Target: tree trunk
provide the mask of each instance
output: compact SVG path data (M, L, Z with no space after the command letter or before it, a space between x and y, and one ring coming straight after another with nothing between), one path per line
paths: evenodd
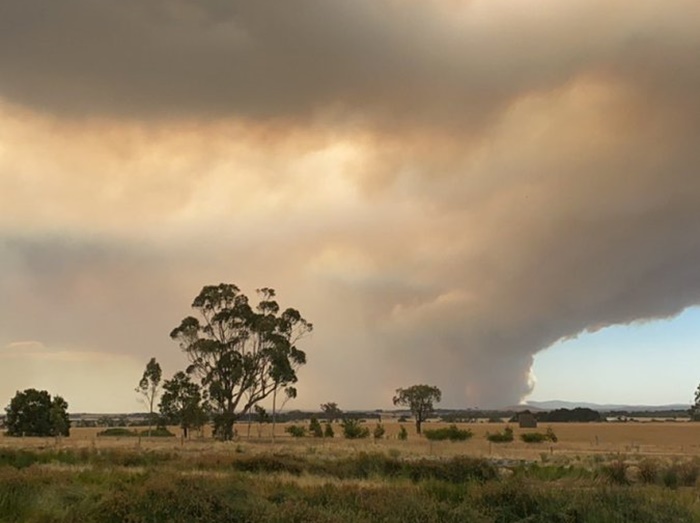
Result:
M421 435L421 425L422 421L418 416L416 419L416 426L417 434Z
M228 413L224 413L221 418L219 427L220 433L220 439L225 441L229 441L233 440L234 434L234 416Z
M273 392L273 396L272 417L272 441L274 442L275 437L276 417L276 404L277 388L275 388Z
M153 404L154 398L155 397L151 396L149 404L149 409L148 430L148 436L150 439L151 435L151 432L153 416Z

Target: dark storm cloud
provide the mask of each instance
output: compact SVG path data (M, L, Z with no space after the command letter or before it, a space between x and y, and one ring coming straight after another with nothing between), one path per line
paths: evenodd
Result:
M369 122L380 126L411 123L439 127L477 128L524 94L558 89L585 73L621 75L637 82L657 82L661 77L693 70L698 56L697 41L679 6L658 16L653 8L645 4L630 12L622 3L574 2L568 8L551 1L536 7L496 2L490 7L479 3L357 0L349 3L314 0L203 1L159 0L145 3L137 0L68 0L60 2L2 0L0 4L0 95L10 101L67 116L115 116L136 118L219 117L303 121L322 116L355 125ZM681 24L669 40L667 36L675 23ZM677 58L674 64L666 60L671 52Z

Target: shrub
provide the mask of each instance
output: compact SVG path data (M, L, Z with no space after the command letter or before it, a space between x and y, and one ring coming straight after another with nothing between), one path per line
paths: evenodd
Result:
M496 443L502 443L511 442L514 440L513 429L510 427L506 427L502 432L498 432L493 434L487 433L486 437L490 441Z
M650 459L643 459L639 464L639 477L641 481L645 483L650 484L656 483L658 479L659 475L659 467L658 463L654 460Z
M300 438L305 436L306 434L306 428L302 426L296 425L291 425L287 427L286 426L285 431L295 438Z
M408 433L405 427L401 425L400 430L398 435L398 439L402 441L406 441L408 438Z
M529 443L541 443L545 441L550 441L555 443L559 440L551 428L548 428L546 433L531 432L521 434L520 437L524 442Z
M628 465L621 459L617 459L602 468L603 473L608 481L613 484L622 485L628 485L629 481L627 477L627 473Z
M384 437L385 433L385 429L381 423L380 423L375 426L375 427L373 431L373 435L374 439L381 439Z
M663 476L663 481L664 485L670 488L676 488L679 486L695 486L695 485L700 474L700 470L696 461L686 461L688 462L674 463L668 467Z
M355 419L346 419L340 424L342 425L344 437L348 439L361 439L369 437L370 432L368 428L362 426L359 420Z
M334 436L334 431L332 427L331 423L326 423L324 430L324 437L329 438L333 438Z
M524 433L520 435L521 440L527 443L541 443L547 440L546 434L542 433L534 432Z
M422 432L428 440L435 441L447 440L454 441L464 441L471 438L474 434L469 430L464 430L460 429L455 425L453 424L448 427L431 430L426 429Z
M674 489L678 487L680 482L678 472L676 466L671 466L665 470L662 476L662 482L667 488Z
M309 427L309 432L313 437L318 438L323 437L323 430L319 421L314 415L310 420Z
M542 443L543 441L547 441L547 435L540 432L526 432L520 435L520 439L527 443Z

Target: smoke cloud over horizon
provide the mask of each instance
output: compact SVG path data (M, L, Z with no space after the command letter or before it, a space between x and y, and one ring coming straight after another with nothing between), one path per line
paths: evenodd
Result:
M700 302L700 6L687 0L671 4L588 1L556 2L359 0L352 2L309 0L203 1L69 0L59 3L0 0L0 381L0 398L25 385L18 375L37 369L36 381L49 373L37 361L65 364L55 387L81 383L69 369L77 359L98 373L111 360L128 396L150 356L156 356L170 373L183 365L183 357L166 335L189 311L188 304L205 283L234 282L249 294L264 286L276 287L282 304L298 307L317 328L304 345L310 362L302 372L300 402L311 407L331 399L346 407L388 405L394 388L424 381L442 388L444 406L501 406L518 402L532 391L532 357L558 340L609 326L671 317ZM117 405L112 389L100 401Z

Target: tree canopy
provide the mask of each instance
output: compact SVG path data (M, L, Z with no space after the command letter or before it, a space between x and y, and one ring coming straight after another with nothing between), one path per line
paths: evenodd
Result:
M441 392L438 387L421 384L412 386L404 389L402 388L396 389L396 394L393 399L393 404L408 407L415 419L417 433L420 434L422 422L426 420L434 410L434 403L441 402Z
M56 436L68 436L70 431L70 423L67 412L68 404L61 396L56 396L52 399L51 395L45 390L40 391L32 388L16 393L6 410L7 415L6 419L7 431L7 436L35 436L39 437Z
M338 406L337 402L329 402L319 405L326 418L328 422L332 423L337 420L342 418L343 412Z
M200 386L196 383L192 382L190 376L181 371L175 374L172 379L163 382L163 392L160 403L160 412L166 421L179 425L182 429L186 439L190 429L200 429L206 422L208 418L208 406L203 397Z
M296 347L296 343L312 330L312 326L296 309L288 308L281 312L273 288L258 289L259 303L253 308L248 298L235 284L222 284L212 286L205 286L193 301L192 306L198 316L187 316L169 335L177 341L190 360L188 372L199 377L215 411L214 420L215 435L227 441L233 437L233 425L237 417L244 415L260 401L282 389L287 389L297 381L296 370L306 362L306 354Z

